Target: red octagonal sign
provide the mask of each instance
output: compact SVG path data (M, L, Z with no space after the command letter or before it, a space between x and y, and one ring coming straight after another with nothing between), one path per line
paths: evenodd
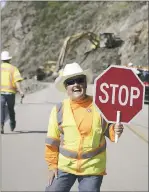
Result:
M129 123L134 117L137 114L141 111L144 103L144 92L145 88L143 84L136 74L129 68L118 66L111 65L111 66L95 79L94 86L94 102L96 106L102 114L107 121L112 123L117 121L116 120L117 116L117 111L120 111L121 115L120 118L120 122L125 123Z

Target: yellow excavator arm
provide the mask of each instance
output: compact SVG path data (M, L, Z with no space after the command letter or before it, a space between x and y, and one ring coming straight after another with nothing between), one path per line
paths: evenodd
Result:
M87 39L91 42L92 46L92 49L95 49L99 47L99 38L95 33L91 32L80 32L82 33L78 33L71 36L66 37L66 39L65 39L62 47L60 51L60 52L56 66L56 71L58 72L63 67L64 60L66 56L68 49L74 45L75 43L81 39Z

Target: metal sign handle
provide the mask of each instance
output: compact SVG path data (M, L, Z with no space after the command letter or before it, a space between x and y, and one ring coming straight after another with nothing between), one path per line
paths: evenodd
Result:
M21 96L20 102L22 105L23 102L23 98L25 98Z
M120 122L120 111L117 111L117 116L116 123L119 124ZM118 143L118 136L119 135L115 134L115 143Z

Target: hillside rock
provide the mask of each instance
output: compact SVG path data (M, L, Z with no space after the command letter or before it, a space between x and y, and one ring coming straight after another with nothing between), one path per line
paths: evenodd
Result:
M23 1L11 1L6 3L6 6L1 11L1 42L2 50L9 50L12 56L13 56L12 63L19 67L23 75L34 74L36 69L41 65L49 60L57 61L64 39L68 36L85 31L90 31L99 34L99 32L109 32L114 33L120 37L124 42L121 47L115 48L113 49L99 48L88 55L84 61L85 53L88 40L80 42L64 60L64 65L69 62L76 61L80 63L84 69L90 67L96 75L100 73L110 64L122 65L132 61L136 65L140 65L144 66L148 64L148 2L89 2L85 1L79 2L71 2Z

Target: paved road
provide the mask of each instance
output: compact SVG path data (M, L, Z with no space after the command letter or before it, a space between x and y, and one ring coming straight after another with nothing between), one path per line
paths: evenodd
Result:
M134 118L129 126L129 128L133 131L140 137L145 141L148 141L148 126L149 128L148 120L149 106L148 104L144 104L143 111L140 113Z
M48 88L30 95L26 96L22 105L18 103L16 107L17 127L15 132L10 133L8 121L6 124L5 130L6 134L2 136L2 191L44 191L45 186L47 183L47 174L48 176L47 166L44 160L44 145L50 112L53 105L61 100L66 96L62 94L58 94L51 84ZM105 176L102 187L102 191L148 191L148 143L134 133L128 128L126 127L122 137L120 139L118 144L112 143L108 140L107 155L107 176ZM138 118L134 123L135 125L141 123L142 129L138 130L143 134L148 132L147 126L147 107L145 106ZM73 191L77 191L77 181L71 190ZM143 131L143 126L146 131ZM133 122L131 126L133 127Z

